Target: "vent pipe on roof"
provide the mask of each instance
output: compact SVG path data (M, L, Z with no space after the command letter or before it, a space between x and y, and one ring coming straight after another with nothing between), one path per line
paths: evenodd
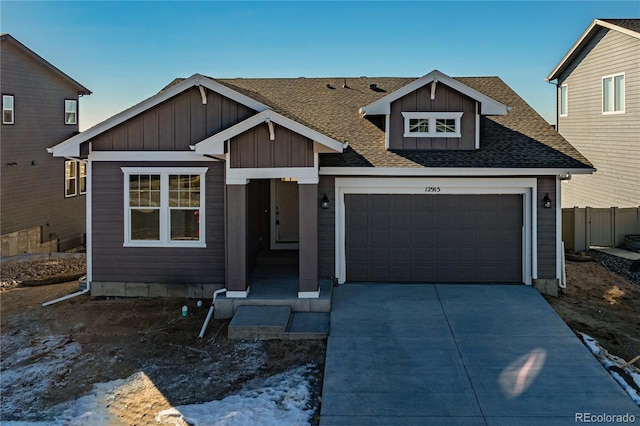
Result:
M343 82L343 86L342 87L346 89L350 89L349 88L348 84L347 86L346 77Z

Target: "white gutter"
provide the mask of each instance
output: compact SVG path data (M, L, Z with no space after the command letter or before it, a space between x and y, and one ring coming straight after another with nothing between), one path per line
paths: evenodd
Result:
M91 290L89 281L87 281L87 288L83 290L64 296L50 301L42 304L43 308L54 304L60 302L79 296L87 293Z

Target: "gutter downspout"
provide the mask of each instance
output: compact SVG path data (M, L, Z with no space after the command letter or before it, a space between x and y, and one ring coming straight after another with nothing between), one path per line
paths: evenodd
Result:
M204 323L198 336L200 338L202 338L210 321L215 308L215 301L218 294L228 291L227 290L226 288L216 290L213 294L213 298L208 312Z
M50 301L42 304L43 307L46 307L56 303L76 297L87 293L91 291L90 281L87 281L87 285L86 289L67 295Z

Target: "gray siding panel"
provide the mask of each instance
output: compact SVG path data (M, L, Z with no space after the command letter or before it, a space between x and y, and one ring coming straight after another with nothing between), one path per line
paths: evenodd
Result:
M101 282L132 282L178 284L189 283L223 283L225 278L224 197L224 162L213 162L207 163L153 163L158 167L209 167L205 180L206 188L206 218L200 218L206 221L206 248L171 248L123 247L124 235L124 216L123 173L120 168L124 166L150 166L150 163L133 163L93 162L93 197L92 216L93 226L93 280Z
M568 84L568 116L558 118L558 132L593 163L598 171L592 175L575 175L572 180L563 185L563 207L635 207L640 203L640 39L613 30L601 29L586 46L574 62L558 80L559 84ZM625 114L602 115L602 76L625 72Z
M190 151L189 146L197 143L212 135L254 115L257 112L211 91L207 91L207 104L203 105L201 95L198 89L194 87L142 113L138 116L90 140L94 151Z
M43 240L60 239L60 250L67 250L82 244L85 230L85 195L64 198L64 159L53 157L45 150L78 133L78 125L64 125L64 99L78 99L77 89L71 86L56 74L44 68L4 40L1 44L0 70L2 93L14 95L15 109L15 125L0 124L0 157L2 161L0 167L0 202L1 206L0 233L5 234L41 226Z
M261 124L231 139L230 147L231 168L269 168L292 167L313 167L314 163L313 141L288 129L279 126L275 126L275 140L271 142L268 128L266 124Z
M539 177L537 180L537 196L536 198L537 214L538 278L557 278L556 267L557 258L556 247L556 179L553 175L548 177ZM552 202L552 208L546 210L543 206L543 200L547 192Z
M320 176L320 180L318 186L318 196L321 200L326 193L330 203L330 209L320 209L318 212L318 272L320 278L330 278L335 277L335 209L336 204L335 195L335 177L331 176Z
M390 128L390 136L389 141L390 149L407 150L470 150L475 149L475 109L476 101L442 84L437 84L435 100L431 101L431 83L391 103ZM461 121L461 138L422 138L404 137L404 118L401 112L464 112Z
M517 283L522 282L522 195L421 195L399 194L347 194L345 198L346 218L345 230L346 246L347 281L442 282L462 283L466 282Z

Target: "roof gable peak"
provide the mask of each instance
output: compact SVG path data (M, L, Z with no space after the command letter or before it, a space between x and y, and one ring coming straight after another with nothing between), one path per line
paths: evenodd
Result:
M432 82L441 83L477 101L481 104L481 114L486 115L507 115L508 107L493 99L452 78L436 69L393 92L383 97L368 105L361 107L359 111L363 116L368 115L385 115L390 113L390 106L392 102Z

